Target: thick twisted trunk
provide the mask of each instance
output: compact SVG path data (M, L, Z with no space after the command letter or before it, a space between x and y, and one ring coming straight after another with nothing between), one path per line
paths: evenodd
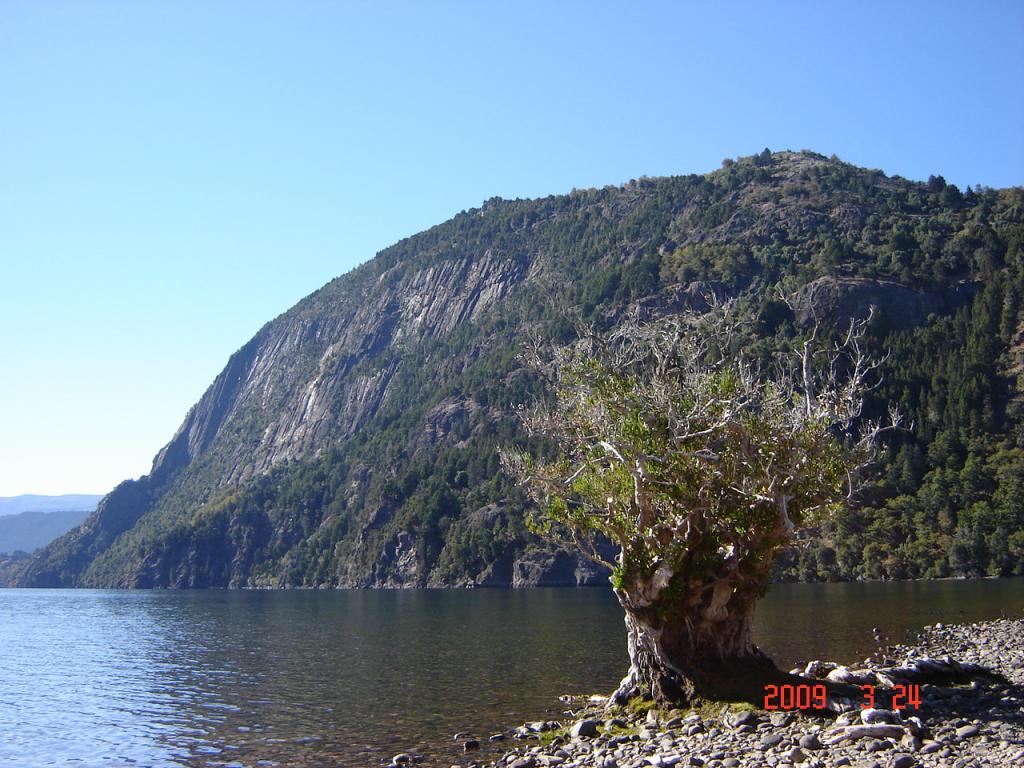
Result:
M781 674L775 665L754 645L751 628L756 595L731 592L723 599L706 601L699 606L644 605L637 595L619 588L616 593L625 611L630 668L611 700L619 705L638 695L664 703L681 704L705 698L716 699L762 701L765 682Z

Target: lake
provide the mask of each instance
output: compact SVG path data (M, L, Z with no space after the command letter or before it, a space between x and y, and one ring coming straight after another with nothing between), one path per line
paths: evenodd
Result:
M458 761L454 733L467 731L481 738L524 721L559 716L559 694L610 693L627 668L622 613L609 589L231 592L187 591L0 590L0 765L163 766L377 766L398 751L422 751L444 768ZM814 658L853 662L876 650L871 627L878 627L895 642L924 624L1020 616L1024 610L1024 579L775 586L759 607L755 629L756 641L784 667Z

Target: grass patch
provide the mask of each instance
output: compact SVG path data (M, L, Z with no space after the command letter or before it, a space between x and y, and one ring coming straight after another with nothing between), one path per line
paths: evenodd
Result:
M540 732L538 736L540 744L546 746L550 745L555 739L560 737L568 740L570 728L568 727L561 727L552 730Z

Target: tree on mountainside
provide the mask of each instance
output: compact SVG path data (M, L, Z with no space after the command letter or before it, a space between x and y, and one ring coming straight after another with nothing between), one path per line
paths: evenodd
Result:
M539 459L518 449L503 452L504 467L525 485L538 508L533 523L543 533L568 539L593 559L609 566L615 593L625 612L631 668L613 697L618 703L638 695L673 704L701 698L750 698L760 694L765 680L781 674L753 643L751 629L754 606L767 589L773 560L801 528L825 517L856 490L858 473L871 462L881 425L874 423L853 434L868 379L876 366L859 347L865 324L853 325L845 339L825 350L814 335L767 376L730 349L736 337L727 312L715 311L702 318L685 315L647 324L630 318L609 335L585 334L578 344L543 353L537 344L531 354L533 365L550 380L551 400L520 413L528 432L555 444L555 458ZM620 550L613 563L601 555L607 539Z

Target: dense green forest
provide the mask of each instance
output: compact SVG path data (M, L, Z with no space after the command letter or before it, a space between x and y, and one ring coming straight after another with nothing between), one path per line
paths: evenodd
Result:
M874 306L868 342L885 360L863 415L870 419L897 403L909 426L888 435L873 483L842 513L812 533L777 564L778 579L827 580L1023 574L1024 570L1024 439L1020 390L1024 280L1024 191L958 188L935 176L919 184L810 153L766 152L704 175L634 180L622 186L583 190L537 200L493 200L381 252L375 259L323 289L327 297L389 290L407 304L414 278L439 264L501 259L505 272L486 287L501 298L437 332L399 341L404 315L345 362L345 377L387 380L386 395L365 418L343 420L347 400L333 405L343 428L311 449L241 482L226 481L227 441L254 446L269 417L239 405L210 447L189 464L133 484L135 511L105 538L64 537L27 568L23 583L69 583L138 586L358 586L510 583L527 553L549 551L523 526L524 498L499 468L497 446L524 443L513 409L545 394L540 383L516 358L528 336L571 343L574 317L607 329L630 307L652 314L702 308L710 297L732 297L744 322L736 346L765 365L806 338L815 322L833 335Z

